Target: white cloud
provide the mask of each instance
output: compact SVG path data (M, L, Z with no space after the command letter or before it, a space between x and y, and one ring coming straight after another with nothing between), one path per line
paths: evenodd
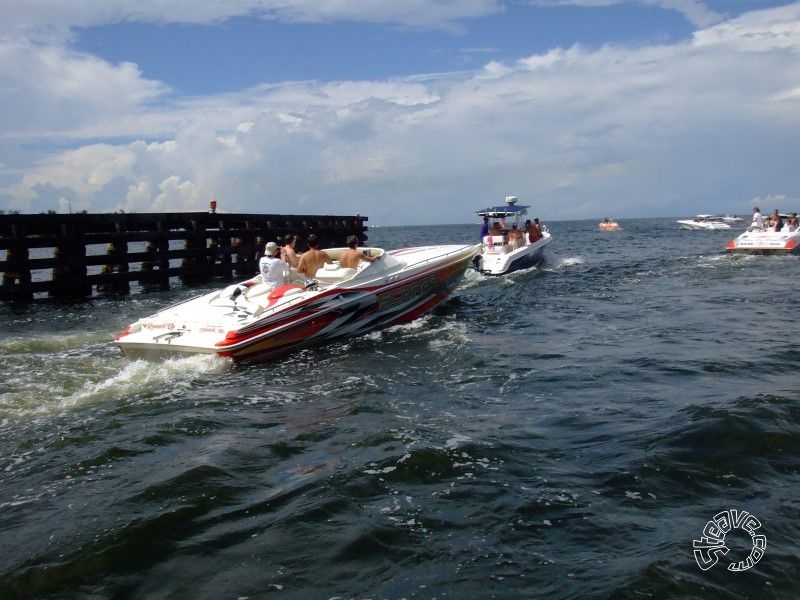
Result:
M696 46L726 46L735 51L764 52L779 49L798 51L797 41L800 36L800 2L778 9L755 12L694 33L694 39Z
M702 0L532 0L532 4L539 6L548 6L552 7L561 6L604 7L620 4L639 4L658 7L667 10L675 11L681 14L692 24L699 27L705 27L721 21L724 16L712 10Z
M545 218L744 212L753 197L793 193L798 185L800 106L797 58L800 47L800 4L756 12L698 31L691 40L678 44L639 47L561 48L508 63L493 60L474 73L425 74L404 80L285 83L200 98L174 98L158 83L144 80L133 65L115 65L53 46L0 45L23 68L16 70L0 59L0 75L10 86L13 105L0 97L0 143L15 144L55 139L82 144L25 166L4 165L0 207L39 211L71 201L73 210L97 211L204 210L213 194L220 200L220 210L368 214L379 224L468 220L477 206L515 192ZM88 143L94 136L105 143Z
M354 21L395 24L411 27L436 28L458 28L460 22L502 11L504 6L500 0L373 0L367 2L360 0L233 0L206 2L194 0L119 0L112 2L98 2L94 0L25 0L4 5L0 32L14 35L21 32L41 38L68 38L70 28L95 26L128 21L151 23L217 24L237 17L253 17L290 22L325 22Z
M45 134L57 136L65 132L75 132L105 119L116 120L122 115L129 117L144 109L148 103L167 93L166 87L159 83L142 79L137 67L130 63L111 65L93 56L74 52L58 46L42 46L25 41L0 39L0 87L4 90L0 102L0 129L3 138L26 137Z

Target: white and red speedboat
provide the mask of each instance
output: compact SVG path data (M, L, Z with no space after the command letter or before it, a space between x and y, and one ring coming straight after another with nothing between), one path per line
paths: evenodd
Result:
M768 227L759 227L755 222L750 225L747 230L728 242L725 252L732 253L761 254L800 254L800 229L796 229L789 225L790 214L781 215L784 225L778 232Z
M126 356L133 358L159 358L190 353L214 354L242 363L268 360L290 351L322 344L341 337L350 336L413 320L443 301L454 289L480 247L460 244L385 250L378 248L362 248L368 255L381 257L373 262L361 262L357 269L338 267L338 255L347 248L325 249L333 261L319 269L314 279L308 280L292 269L290 284L273 287L263 283L260 275L238 284L188 300L134 322L115 338L116 343Z

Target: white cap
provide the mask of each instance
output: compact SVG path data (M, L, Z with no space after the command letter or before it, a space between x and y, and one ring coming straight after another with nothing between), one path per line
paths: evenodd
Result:
M278 251L278 247L276 243L274 242L268 242L265 247L265 252L267 256L272 256L276 255Z

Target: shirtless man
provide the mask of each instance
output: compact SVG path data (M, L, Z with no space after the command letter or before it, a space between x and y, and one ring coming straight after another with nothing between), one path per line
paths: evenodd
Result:
M306 252L301 255L298 264L297 269L308 277L313 278L320 267L327 263L331 263L332 261L329 255L318 248L319 242L316 234L310 234L307 241L309 248Z
M510 250L514 250L525 244L522 241L522 232L518 228L517 224L513 224L511 229L508 233L508 245Z
M356 235L351 235L346 239L348 249L340 253L339 260L340 267L345 268L356 268L360 261L375 262L379 257L367 256L357 250L356 250L358 239Z
M295 268L298 268L299 258L294 249L296 243L299 238L299 236L295 234L287 234L284 239L284 244L281 250L281 258Z

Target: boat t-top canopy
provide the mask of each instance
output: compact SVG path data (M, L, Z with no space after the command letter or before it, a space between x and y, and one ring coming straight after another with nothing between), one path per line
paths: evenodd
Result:
M527 209L530 206L516 205L517 197L515 196L508 196L506 199L506 206L492 206L478 211L474 214L481 216L487 216L493 218L503 218L513 216L519 216L527 214Z

